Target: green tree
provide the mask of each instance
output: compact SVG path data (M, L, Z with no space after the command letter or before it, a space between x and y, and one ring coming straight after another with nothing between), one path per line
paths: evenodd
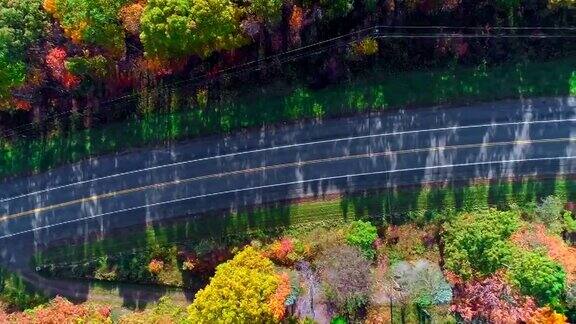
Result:
M277 23L281 19L283 0L252 0L248 8L249 12L263 20L272 24Z
M446 268L466 279L476 275L488 275L493 273L504 265L512 258L512 245L507 240L510 236L519 226L519 214L514 211L504 211L491 210L475 214L463 214L445 226L443 236L444 244L445 264Z
M189 321L193 323L260 323L273 321L274 317L269 303L280 281L273 264L270 260L262 256L258 251L251 247L247 247L236 255L232 260L218 266L215 274L208 285L197 293L193 302L188 309L189 313Z
M542 305L549 305L555 308L559 306L566 289L566 273L560 264L552 260L545 255L538 252L524 252L518 251L511 261L509 272L509 277L511 281L523 294L533 296Z
M141 19L141 40L148 56L166 58L172 58L185 57L194 54L205 57L215 51L231 49L236 48L244 44L247 40L241 33L238 20L239 10L230 0L150 0L147 4Z
M10 99L11 95L10 91L15 87L23 84L25 80L26 74L26 68L24 62L11 56L6 49L2 49L0 44L0 106L2 102Z
M377 228L368 221L357 220L357 221L352 222L346 236L347 243L351 245L360 248L363 254L367 259L372 260L375 256L375 249L373 245L377 237Z
M100 46L109 50L114 54L119 55L123 54L125 49L125 37L123 29L119 21L119 10L130 0L55 0L55 10L54 15L59 21L68 36L75 42L84 42Z
M45 12L41 8L41 0L21 0L17 1L7 0L0 0L0 102L5 102L11 98L10 92L13 88L23 84L25 80L26 72L26 66L24 62L24 56L27 49L42 38L46 30L48 22L48 18Z
M45 12L41 8L42 0L20 0L16 1L10 0L0 0L0 49L10 50L8 54L19 56L32 44L42 38L46 30L48 22L48 18Z

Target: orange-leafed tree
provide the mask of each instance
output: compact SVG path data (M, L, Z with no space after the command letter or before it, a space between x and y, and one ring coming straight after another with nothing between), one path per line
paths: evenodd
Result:
M576 248L568 245L560 236L553 234L542 224L531 224L525 226L512 236L512 241L521 247L528 250L539 249L545 249L549 257L560 264L566 272L567 276L567 281L570 283L576 283Z
M548 307L543 307L538 309L537 309L533 316L528 322L530 324L563 324L568 323L567 317L562 314L556 312Z
M111 323L110 315L111 311L109 307L90 304L82 304L76 305L61 297L57 297L47 304L22 313L0 314L0 321L3 323L36 323L51 324L74 323Z

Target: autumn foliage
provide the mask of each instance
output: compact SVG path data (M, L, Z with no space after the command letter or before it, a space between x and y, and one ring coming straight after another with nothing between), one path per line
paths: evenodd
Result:
M73 89L79 86L81 80L76 76L66 69L65 64L66 60L68 56L66 51L62 48L57 47L50 50L46 56L45 60L47 66L50 71L53 78L58 81L67 89Z
M265 255L273 261L277 263L287 265L289 265L294 262L289 258L290 254L294 252L294 243L292 239L288 238L283 238L271 244L269 248L265 251Z
M485 318L494 323L508 323L527 322L532 316L536 310L536 304L531 298L522 296L509 285L505 280L503 274L498 273L490 277L483 279L479 279L462 282L457 283L455 287L455 297L451 309L454 312L458 314L467 321L471 321L477 319Z
M275 292L270 298L268 305L275 320L279 321L283 319L285 315L286 309L285 302L287 298L291 292L291 288L290 279L288 275L284 273L279 275L279 282Z
M218 266L215 274L208 285L197 293L194 301L189 308L189 321L195 323L230 322L250 322L255 323L275 321L283 314L280 309L283 302L282 297L287 296L283 277L279 277L276 273L273 263L254 248L249 246L240 252L231 260Z
M160 273L164 268L164 263L162 260L154 259L152 260L151 260L148 266L148 268L149 272L156 275Z
M76 323L106 323L112 321L109 319L111 311L109 307L100 306L89 304L84 304L76 305L61 297L57 297L48 304L23 313L15 313L9 314L3 313L0 309L0 323L20 323L24 324L31 323L53 324Z
M566 316L562 314L557 313L553 310L548 307L544 307L538 309L527 323L532 324L563 324L568 323Z
M526 226L517 232L512 236L512 240L519 246L528 250L543 248L547 253L550 258L562 265L566 272L568 282L576 282L576 248L570 246L563 241L561 237L549 233L543 224L531 224L530 226Z

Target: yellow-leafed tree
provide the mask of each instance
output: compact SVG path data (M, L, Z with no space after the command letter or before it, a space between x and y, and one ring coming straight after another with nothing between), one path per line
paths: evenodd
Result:
M278 322L282 313L274 310L271 306L278 303L271 301L278 297L277 289L283 288L282 279L275 271L273 263L252 247L247 247L236 255L232 260L218 266L214 275L207 287L197 293L194 301L189 308L189 320L193 323L269 323ZM287 294L280 294L285 298Z

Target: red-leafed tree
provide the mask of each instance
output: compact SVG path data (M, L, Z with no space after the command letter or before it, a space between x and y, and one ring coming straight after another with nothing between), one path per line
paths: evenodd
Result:
M455 286L455 296L450 310L460 315L464 320L469 321L476 319L482 319L497 323L508 323L527 322L533 315L537 308L535 302L530 298L522 296L504 281L502 273L498 273L490 277L483 279L477 279L464 282L458 282Z
M45 58L46 64L53 78L59 82L67 89L73 89L79 86L81 80L76 76L66 69L65 64L68 55L64 48L52 48L48 53Z

